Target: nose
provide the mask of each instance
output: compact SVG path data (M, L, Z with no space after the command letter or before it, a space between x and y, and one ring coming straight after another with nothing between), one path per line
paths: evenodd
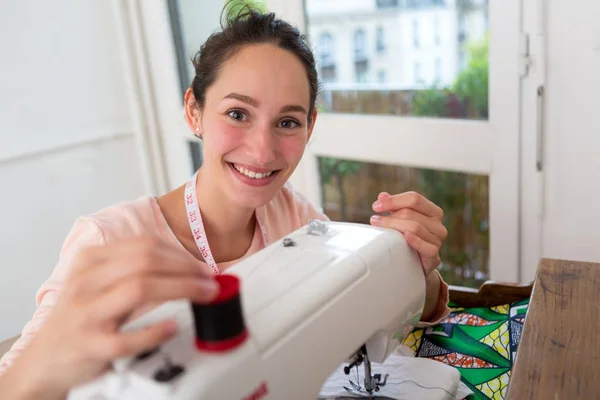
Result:
M254 128L250 136L248 134L248 143L247 147L250 154L255 163L261 166L267 166L275 160L277 152L277 140L273 130L268 124L260 124Z

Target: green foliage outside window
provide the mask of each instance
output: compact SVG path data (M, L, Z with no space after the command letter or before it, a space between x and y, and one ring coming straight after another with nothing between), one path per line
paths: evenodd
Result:
M462 104L465 113L460 117L474 119L488 119L488 106L489 34L481 41L470 44L468 54L468 66L459 73L454 83L449 87L440 87L436 85L428 89L415 93L413 100L411 113L416 116L447 117L457 117L452 114L451 106L453 97Z

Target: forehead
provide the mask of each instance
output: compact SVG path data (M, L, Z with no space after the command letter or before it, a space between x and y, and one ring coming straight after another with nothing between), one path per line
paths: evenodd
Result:
M261 105L270 105L277 107L294 103L307 106L310 101L309 83L305 67L297 56L290 51L282 49L272 44L262 44L245 46L223 63L216 81L207 92L207 101L215 100L220 101L223 97L232 92L240 93L257 99Z

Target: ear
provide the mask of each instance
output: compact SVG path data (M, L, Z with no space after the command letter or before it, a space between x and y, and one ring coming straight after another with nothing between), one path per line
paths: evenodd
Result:
M312 116L311 122L308 128L307 142L309 141L312 135L313 130L317 119L318 111L316 107L315 107L313 111Z
M187 88L184 99L185 109L185 116L187 124L194 134L202 134L201 117L202 113L197 103L196 102L195 97L191 88ZM199 128L199 130L196 129Z

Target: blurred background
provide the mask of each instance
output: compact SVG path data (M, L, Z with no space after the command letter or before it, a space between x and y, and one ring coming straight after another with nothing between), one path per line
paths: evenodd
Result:
M247 0L290 21L304 31L315 53L323 90L318 97L320 116L305 157L292 179L292 184L333 219L368 223L372 203L379 192L419 191L444 209L449 236L442 250L441 273L450 284L477 287L486 280L531 282L541 257L600 262L597 228L600 218L600 192L594 174L599 170L600 124L597 119L600 63L600 4L595 0L554 1L494 0ZM53 270L63 241L76 218L117 202L163 193L184 183L202 163L201 148L185 124L181 99L194 74L190 59L210 34L218 29L224 0L19 0L2 0L0 11L0 182L2 186L0 269L0 340L16 335L35 310L35 291ZM241 0L228 5L239 8Z

